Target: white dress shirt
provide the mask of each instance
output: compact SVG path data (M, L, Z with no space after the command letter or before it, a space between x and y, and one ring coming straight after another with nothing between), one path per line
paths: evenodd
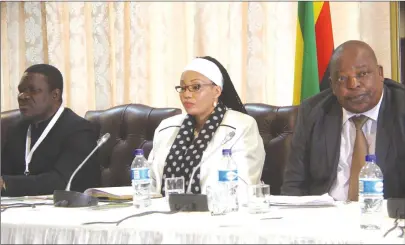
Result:
M375 154L375 147L377 128L377 123L379 111L383 95L382 95L378 103L375 107L368 111L361 114L352 113L342 108L343 112L341 137L340 154L337 172L337 177L330 190L328 194L336 200L341 201L346 201L348 197L349 182L354 143L356 135L356 131L354 123L349 119L354 116L364 115L369 118L363 126L362 129L365 135L368 144L369 154Z

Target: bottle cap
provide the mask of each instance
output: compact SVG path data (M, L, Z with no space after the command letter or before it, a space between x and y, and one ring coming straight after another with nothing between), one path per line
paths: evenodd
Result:
M223 155L231 155L231 149L223 149L222 152Z
M367 162L376 162L376 156L374 155L366 155L365 160Z
M144 155L144 153L143 149L135 149L134 154L135 155Z

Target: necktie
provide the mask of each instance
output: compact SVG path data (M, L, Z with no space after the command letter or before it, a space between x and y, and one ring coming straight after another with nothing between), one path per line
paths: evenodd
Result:
M358 201L359 174L361 169L365 163L365 157L368 153L368 146L366 138L362 130L362 127L369 118L363 115L356 117L349 118L354 123L356 130L356 136L353 149L351 168L350 175L349 184L348 199L351 201Z

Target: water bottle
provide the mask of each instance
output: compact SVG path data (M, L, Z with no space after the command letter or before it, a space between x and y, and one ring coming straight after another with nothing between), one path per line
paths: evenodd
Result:
M219 179L218 179L220 187L224 191L223 195L227 205L226 212L234 212L238 211L239 207L237 192L238 184L238 172L236 163L232 160L231 153L231 149L223 149L222 154L223 154L222 161L220 167L218 171L218 175Z
M142 149L136 149L134 153L135 157L131 165L131 174L132 186L134 191L133 194L133 205L137 208L142 208L147 207L151 205L150 192L150 171L149 164L145 158L144 153Z
M384 197L383 194L383 175L381 170L376 163L376 155L367 155L365 159L366 163L362 168L359 175L359 201L361 209L360 226L364 229L369 229L373 230L381 228L382 214L382 205Z

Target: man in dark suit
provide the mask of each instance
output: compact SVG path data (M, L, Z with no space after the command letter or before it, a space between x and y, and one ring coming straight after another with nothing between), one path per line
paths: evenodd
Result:
M25 71L18 87L19 92L18 101L22 119L12 126L8 133L7 139L2 150L1 175L0 179L1 195L6 196L26 196L52 194L54 190L64 190L69 179L74 171L96 145L97 135L96 131L89 122L76 114L70 108L64 108L62 104L63 78L59 70L51 65L39 64L30 67ZM95 157L91 157L87 163L78 173L72 183L72 190L83 192L87 188L99 186L100 180L100 170Z
M376 57L371 47L362 41L347 41L337 48L331 59L331 88L324 91L308 99L302 103L299 109L295 131L293 136L290 160L286 167L281 193L285 195L320 195L328 192L335 200L358 200L358 178L361 167L365 164L365 154L376 154L377 164L382 169L384 180L384 198L405 197L405 86L388 79L384 79L382 67L378 65Z

